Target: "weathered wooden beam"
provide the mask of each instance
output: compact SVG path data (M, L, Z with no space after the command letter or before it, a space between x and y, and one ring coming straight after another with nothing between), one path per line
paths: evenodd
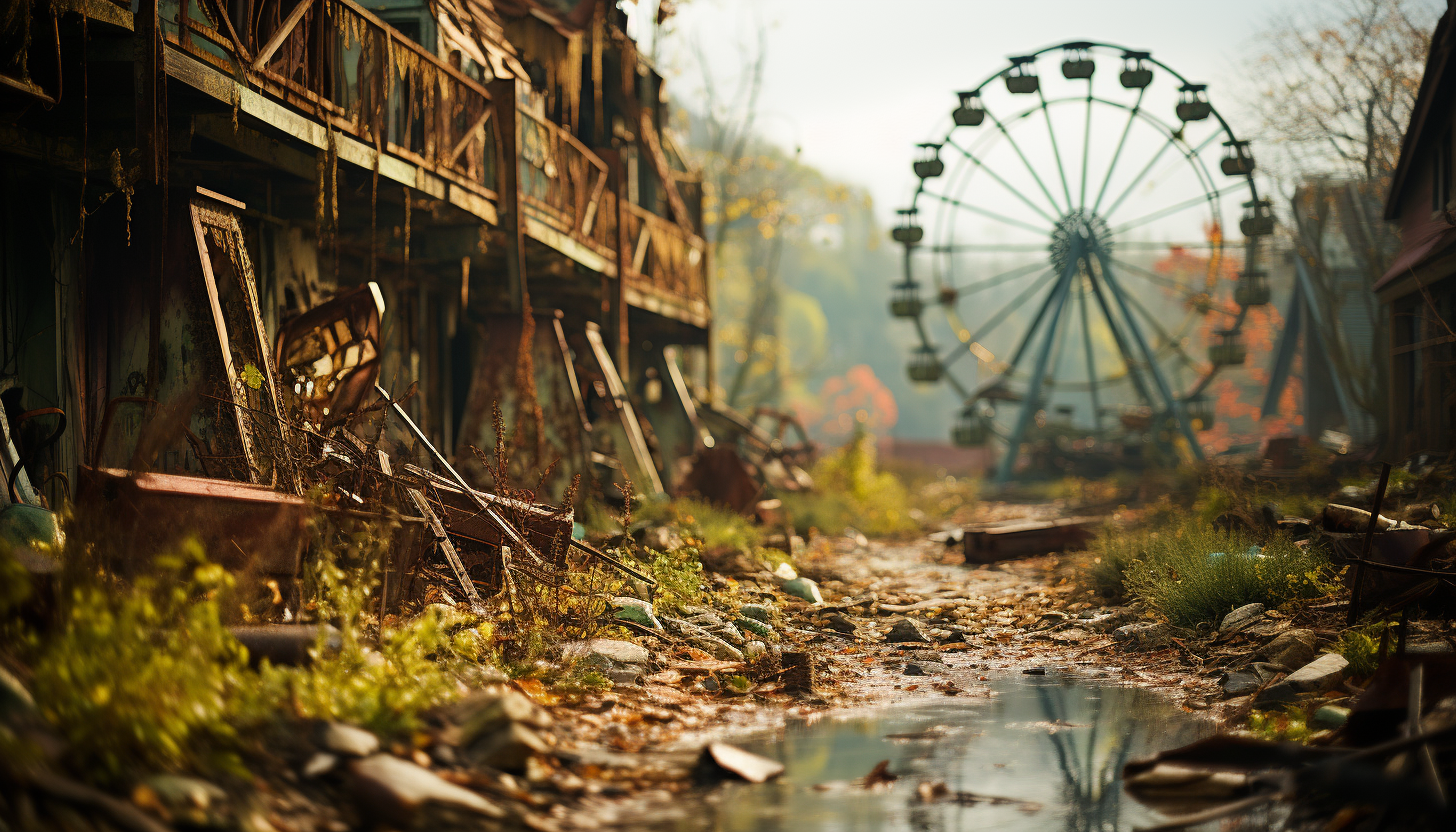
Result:
M314 0L300 0L291 13L283 22L279 29L273 34L252 63L253 71L261 71L291 33L306 13L314 5Z

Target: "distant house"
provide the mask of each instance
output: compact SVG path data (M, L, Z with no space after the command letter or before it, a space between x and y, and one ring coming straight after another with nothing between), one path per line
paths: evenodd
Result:
M1388 450L1395 456L1449 449L1456 429L1456 277L1456 178L1453 174L1453 105L1456 101L1456 66L1451 59L1456 42L1452 10L1448 10L1437 26L1413 114L1404 139L1385 210L1385 219L1399 223L1402 246L1399 255L1373 287L1390 320L1390 409Z

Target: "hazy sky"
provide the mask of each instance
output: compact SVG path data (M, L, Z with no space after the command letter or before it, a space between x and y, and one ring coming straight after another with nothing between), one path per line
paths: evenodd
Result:
M763 133L783 146L801 145L805 161L842 180L870 188L883 221L907 199L914 181L909 169L914 143L930 139L955 104L953 91L973 86L1004 66L1008 56L1071 40L1101 41L1150 52L1192 80L1208 82L1210 98L1242 134L1254 126L1238 107L1240 77L1259 50L1258 36L1276 17L1307 8L1312 0L1225 0L1219 3L1162 0L1034 0L1019 2L975 0L691 0L670 23L659 56L676 98L692 106L703 88L696 51L706 55L720 86L732 86L761 23L768 30L767 65L759 122Z

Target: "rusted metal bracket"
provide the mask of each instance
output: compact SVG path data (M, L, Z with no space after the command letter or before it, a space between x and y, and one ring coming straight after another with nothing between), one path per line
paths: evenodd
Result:
M472 613L486 616L487 612L481 599L453 544L450 540L443 524L431 508L421 492L410 487L406 492L410 500L429 526L437 544L443 552L463 591L471 607Z

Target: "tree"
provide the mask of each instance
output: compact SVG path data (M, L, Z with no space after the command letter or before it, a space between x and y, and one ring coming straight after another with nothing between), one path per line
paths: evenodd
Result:
M1324 324L1319 333L1333 371L1346 382L1352 401L1373 418L1378 436L1385 432L1387 381L1378 352L1386 342L1388 323L1377 311L1371 288L1389 266L1400 246L1396 230L1382 220L1383 207L1422 77L1432 29L1441 10L1433 0L1338 0L1278 18L1264 36L1265 47L1252 76L1261 80L1256 106L1261 123L1261 165L1279 187L1295 256L1304 262Z

